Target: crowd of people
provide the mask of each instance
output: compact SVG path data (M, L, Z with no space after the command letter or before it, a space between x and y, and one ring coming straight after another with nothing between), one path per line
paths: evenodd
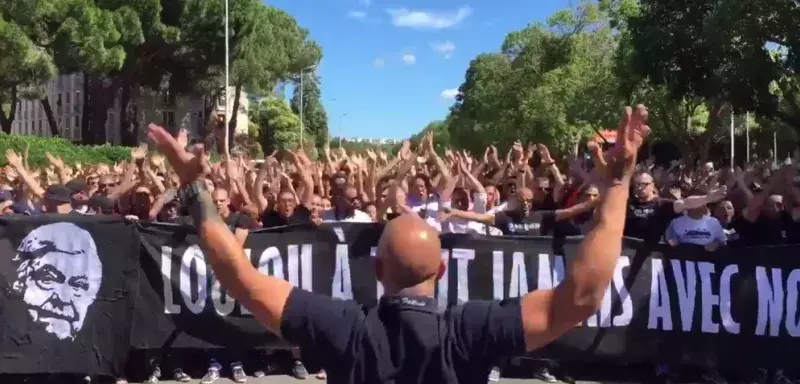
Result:
M299 151L281 151L258 161L234 152L216 161L205 157L205 182L220 215L242 245L251 230L301 224L320 224L328 222L386 222L406 213L418 215L440 233L468 233L494 236L513 235L542 235L557 238L587 234L595 224L595 210L604 191L589 156L557 156L546 145L514 143L504 156L493 145L477 156L467 151L447 150L442 154L436 153L432 135L427 134L415 149L405 140L395 157L379 150L354 153L326 148L318 161ZM624 230L626 236L643 239L646 243L695 244L713 252L721 246L745 246L800 243L800 180L795 167L756 161L743 169L716 166L712 163L697 165L675 161L662 165L645 158L632 180ZM132 150L130 161L119 164L67 164L57 156L47 154L50 165L40 168L28 167L25 154L6 150L7 164L0 175L0 211L4 214L120 215L130 220L192 225L192 220L176 193L179 186L178 176L159 153L149 152L145 144ZM239 384L249 377L242 363L244 356L234 354L229 360L230 369L225 371L217 356L213 356L201 383L210 384L226 373ZM192 379L177 362L153 357L148 383L167 378L185 382ZM532 376L547 382L557 382L552 372L553 362L534 362ZM308 376L299 348L292 351L292 374L300 379ZM250 372L257 378L278 370L278 366L265 363ZM721 373L708 369L703 379L717 384L726 382ZM660 365L655 372L660 379L668 381L675 369ZM176 137L181 145L192 150L186 130ZM502 370L496 367L487 380L498 381ZM168 378L159 367L173 365ZM601 146L593 145L590 150L600 151ZM315 375L324 380L324 370ZM779 374L777 380L790 380Z

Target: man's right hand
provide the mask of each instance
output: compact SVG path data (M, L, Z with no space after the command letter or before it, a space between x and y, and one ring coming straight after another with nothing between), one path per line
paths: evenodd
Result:
M626 107L620 121L617 132L616 146L603 153L597 143L593 141L588 144L595 166L603 177L612 182L626 176L630 177L635 170L636 160L638 152L648 135L650 130L647 124L648 114L647 108L640 104L634 109Z
M164 128L151 123L148 127L148 138L155 143L160 153L165 156L178 176L182 187L193 182L204 175L207 170L207 165L204 159L204 149L202 145L198 145L194 146L194 153L190 153L173 137Z

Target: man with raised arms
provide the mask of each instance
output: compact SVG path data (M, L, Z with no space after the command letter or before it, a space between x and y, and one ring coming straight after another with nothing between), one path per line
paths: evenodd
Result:
M606 179L606 188L597 211L597 224L585 238L560 285L553 290L535 290L517 300L497 301L471 301L440 312L433 297L437 281L445 271L438 234L416 215L405 215L393 220L386 226L379 243L376 272L386 292L376 308L365 310L355 302L338 300L294 287L286 281L259 273L244 255L244 250L219 215L210 195L197 180L205 168L202 153L188 153L162 128L151 124L148 134L175 169L182 183L179 194L189 207L206 255L219 282L271 332L319 356L331 383L484 383L493 363L500 357L521 355L549 344L597 311L611 279L619 256L630 182L635 170L636 154L648 133L646 108L640 105L633 109L627 107L620 121L617 146L603 155L595 144L590 147L600 172Z

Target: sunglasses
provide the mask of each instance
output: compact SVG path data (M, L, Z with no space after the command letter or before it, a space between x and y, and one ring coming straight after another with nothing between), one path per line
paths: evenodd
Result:
M118 184L116 183L103 183L99 184L99 187L104 188L109 188L114 187Z

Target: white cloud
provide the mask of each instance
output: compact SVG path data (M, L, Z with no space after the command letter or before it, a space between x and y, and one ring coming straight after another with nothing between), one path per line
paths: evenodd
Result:
M453 53L456 49L456 45L451 41L445 41L441 42L437 42L431 44L432 49L438 53L444 56L445 59L449 59Z
M367 16L366 12L360 11L352 11L347 13L348 17L355 19L365 19Z
M464 6L455 11L447 12L412 11L406 8L394 9L385 10L391 15L393 25L400 27L405 27L419 29L442 29L454 27L462 22L471 15L473 9L468 6Z
M407 53L402 56L403 63L404 62L409 65L412 65L416 63L416 56L410 53Z
M446 89L441 92L440 96L444 99L451 99L449 100L455 99L458 94L459 94L459 90L454 88L452 89Z
M385 61L384 59L379 57L380 58L376 58L373 62L373 66L376 67L382 67L385 65Z

